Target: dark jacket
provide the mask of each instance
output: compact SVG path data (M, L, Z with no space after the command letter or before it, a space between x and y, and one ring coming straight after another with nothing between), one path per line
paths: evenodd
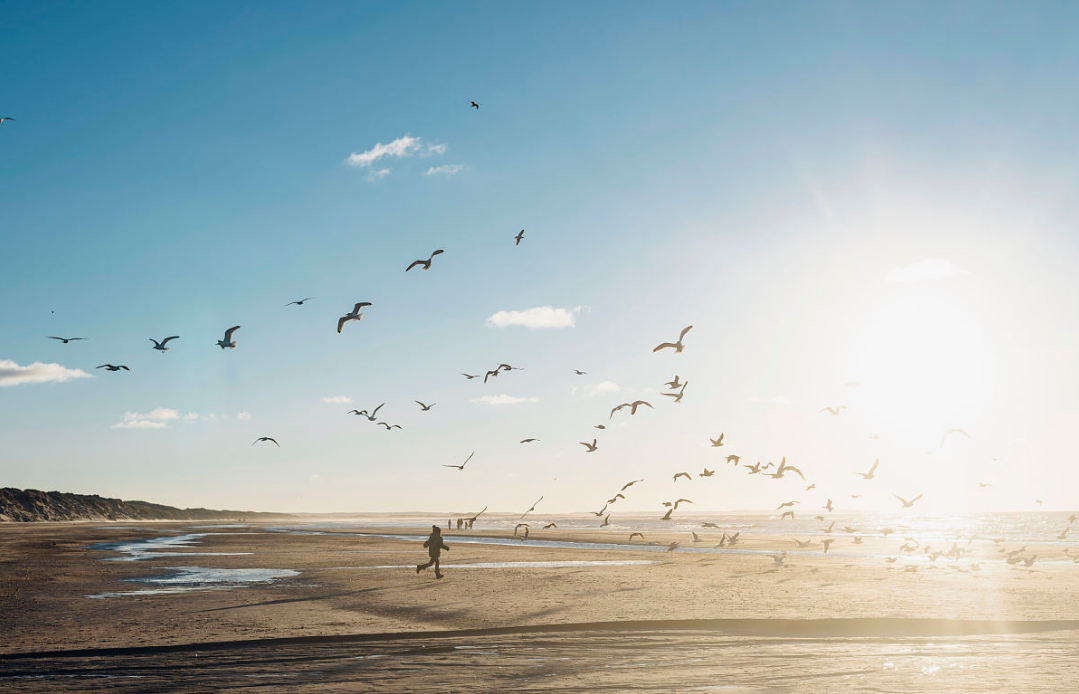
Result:
M438 558L442 549L449 551L450 548L444 544L441 533L432 533L422 546L428 548L430 558Z

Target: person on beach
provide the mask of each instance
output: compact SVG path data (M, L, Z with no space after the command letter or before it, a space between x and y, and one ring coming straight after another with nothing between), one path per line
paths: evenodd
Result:
M441 579L443 575L440 571L440 562L439 564L440 553L442 549L449 551L450 548L444 544L440 528L433 524L431 534L425 542L423 546L427 548L429 553L430 561L425 564L417 565L416 570L417 574L433 565L435 568L435 574L437 579Z

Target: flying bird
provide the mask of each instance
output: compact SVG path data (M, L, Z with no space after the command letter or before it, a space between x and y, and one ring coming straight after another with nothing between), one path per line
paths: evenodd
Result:
M786 558L787 552L783 551L780 555L767 555L773 560L775 567L782 567Z
M904 508L911 508L916 501L920 499L924 495L920 494L908 501L897 495L893 494L903 505Z
M791 538L796 544L800 548L805 548L813 544L812 540L801 541L796 538Z
M223 340L219 340L216 344L223 350L227 348L232 349L236 348L236 343L233 339L233 334L242 326L234 326L225 332Z
M539 441L539 439L531 438L527 438L520 441L521 444L528 443Z
M795 513L792 509L791 511L787 511L782 514L781 515L781 520L785 520L788 516L793 520L795 517Z
M474 101L471 101L470 103L470 107L473 107L478 110L479 109L479 105Z
M805 489L805 491L809 491L813 489L817 486L815 483L810 483L812 484L807 485Z
M673 390L681 387L681 383L677 374L673 380L664 384L669 387L668 388Z
M611 524L609 524L609 520L610 514L606 514L608 515L604 518L604 522L603 522L600 527L606 527Z
M533 504L521 517L522 518L529 513L534 511L536 506L543 500L544 496L540 495L542 496L535 502Z
M113 372L121 370L130 371L130 369L125 365L120 365L104 364L97 367L98 369L102 368L106 368L108 371Z
M477 375L471 375L463 372L460 375L467 377L465 378L469 380L480 377Z
M413 401L420 405L422 409L422 411L428 411L433 407L434 407L436 403L433 403L429 405L425 405L425 404L419 401Z
M598 512L590 512L594 515L598 517L603 517L609 504L605 504L605 506Z
M624 491L635 484L644 481L643 479L638 479L627 483L622 487L620 491Z
M587 375L587 372L575 369L574 371L576 375Z
M596 451L598 447L597 444L597 439L595 438L591 444L584 442L578 442L587 448L586 452L589 453Z
M653 349L654 353L666 348L673 348L677 354L683 351L684 347L682 340L688 332L693 326L691 325L683 329L680 334L677 342L673 343L662 343Z
M660 521L667 521L671 520L671 515L674 509L673 508L669 508L665 514L665 515L661 517Z
M670 553L674 551L679 547L680 543L676 541L669 544L666 553Z
M781 462L781 463L774 473L770 474L769 476L775 479L779 479L783 478L786 472L791 472L795 473L805 481L805 478L803 474L797 467L788 465L785 462L785 456Z
M180 336L170 336L159 342L150 337L149 340L154 343L153 349L158 351L163 352L169 351L167 344L170 340L179 339Z
M638 400L631 403L624 403L612 409L609 418L613 418L614 413L629 406L631 415L635 415L638 406L644 405L654 409L650 403L642 400Z
M639 537L643 540L644 540L644 536L642 533L638 532L633 532L629 537L629 542L632 542L633 537Z
M462 464L458 465L448 465L444 464L443 467L454 468L463 471L464 468L474 455L474 451Z
M354 305L353 310L345 315L339 318L337 326L337 333L341 334L344 325L348 322L361 320L363 316L361 309L367 306L371 306L371 302L359 302Z
M377 418L377 412L383 407L385 403L383 403L376 407L369 415L365 410L360 412L359 414L367 417L370 422L375 422Z
M276 446L280 447L278 442L274 438L270 437L258 437L252 444L252 446L260 442L266 442L268 441L274 443Z
M878 458L867 473L856 472L855 474L859 475L866 480L870 480L875 478L875 472L879 464L879 458Z
M791 501L780 504L776 509L777 510L787 507L791 507L799 503L796 499L795 501Z
M703 468L702 474L700 472L699 477L710 477L714 475L715 471L713 470L708 470L707 468Z
M825 508L828 512L832 512L833 510L833 506L832 501L829 497L827 500L827 504L821 508Z
M515 240L515 246L519 244L523 238L525 231L523 228L518 234L514 236Z
M418 260L414 261L406 268L406 272L410 270L415 266L420 265L422 270L428 270L431 266L432 261L435 256L444 252L441 248L433 252L426 261L422 260Z
M313 299L315 297L307 297L300 300L293 301L286 304L286 307L294 304L301 306L306 302Z
M608 500L607 501L607 505L613 504L614 503L619 499L625 499L625 497L622 493L617 493L614 497Z
M383 421L379 421L381 422L376 422L376 425L381 425L385 427L387 431L391 430L395 428L402 429L401 425L395 424L391 425Z
M733 462L735 466L738 466L740 460L740 456L731 454L733 455L727 455L726 462L729 463Z
M712 447L721 447L725 444L723 444L724 433L721 432L718 438L714 439L709 438ZM730 458L728 456L728 462L730 462ZM733 456L737 459L739 457Z
M606 430L606 426L601 424L599 425L595 425L594 428L602 430Z
M688 381L683 383L681 390L677 393L662 393L662 395L673 398L673 403L680 403L681 399L683 398L686 385L688 385Z
M673 477L673 481L676 482L680 477L684 477L688 480L692 480L691 475L687 472L678 472Z
M971 438L969 434L960 428L949 428L943 433L940 446L942 449L944 445L947 438L950 434L961 434L967 438Z
M16 118L12 117L0 117L0 125L1 125L6 121L10 120L11 121L16 121Z
M821 543L824 548L824 554L827 554L829 547L835 540L834 538L827 538L823 540L822 539Z
M547 524L542 527L543 530L550 529L557 529L557 527L556 523L552 522Z
M46 336L50 339L58 340L65 344L67 344L73 341L84 340L88 338L77 337L67 338L53 336Z
M841 405L834 407L825 407L818 411L818 413L827 413L833 416L838 416L841 410L847 409L846 405Z

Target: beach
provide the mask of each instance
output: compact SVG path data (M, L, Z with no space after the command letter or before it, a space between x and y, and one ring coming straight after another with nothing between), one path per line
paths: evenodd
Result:
M1041 557L1031 568L1004 563L1001 549L1019 549L1014 543L975 539L959 560L896 552L903 538L868 537L856 546L850 536L837 534L828 554L779 534L744 533L735 547L713 548L722 535L702 529L696 544L682 531L645 533L648 546L618 530L577 528L536 532L524 543L503 527L443 531L450 550L442 554L443 580L414 568L426 559L423 531L414 521L395 528L392 519L366 528L353 521L294 524L102 523L0 525L1 689L16 691L196 691L209 686L260 691L350 691L359 682L366 691L552 691L564 690L675 691L727 686L753 691L880 691L902 682L906 691L1015 689L1052 691L1074 678L1079 646L1079 570L1060 543L1025 544L1024 554ZM788 551L780 567L772 556Z

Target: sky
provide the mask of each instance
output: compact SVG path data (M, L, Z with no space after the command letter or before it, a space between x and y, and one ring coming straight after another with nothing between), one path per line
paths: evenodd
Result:
M892 511L919 492L918 513L1079 509L1079 471L1072 451L1079 424L1079 234L1077 230L1079 7L1072 3L951 2L423 3L2 3L0 7L5 60L0 99L0 161L0 486L98 494L181 506L307 512L524 510L542 494L546 512L596 511L627 481L642 478L612 510L662 513L661 500L689 497L696 511L768 510L795 498L808 510L831 498L841 511ZM754 477L725 461L729 453L748 463L787 460L809 479ZM346 412L380 405L391 432ZM651 351L690 324L683 353ZM338 335L335 322L360 300L373 303ZM464 379L503 362L522 368L490 380ZM689 383L679 404L663 394L674 375ZM215 346L232 325L240 325L234 351ZM631 415L610 408L639 398L652 403ZM439 248L429 271L404 269ZM180 335L162 354L148 340ZM876 480L856 476L880 459ZM465 471L443 468L474 454ZM86 337L66 345L45 336Z

